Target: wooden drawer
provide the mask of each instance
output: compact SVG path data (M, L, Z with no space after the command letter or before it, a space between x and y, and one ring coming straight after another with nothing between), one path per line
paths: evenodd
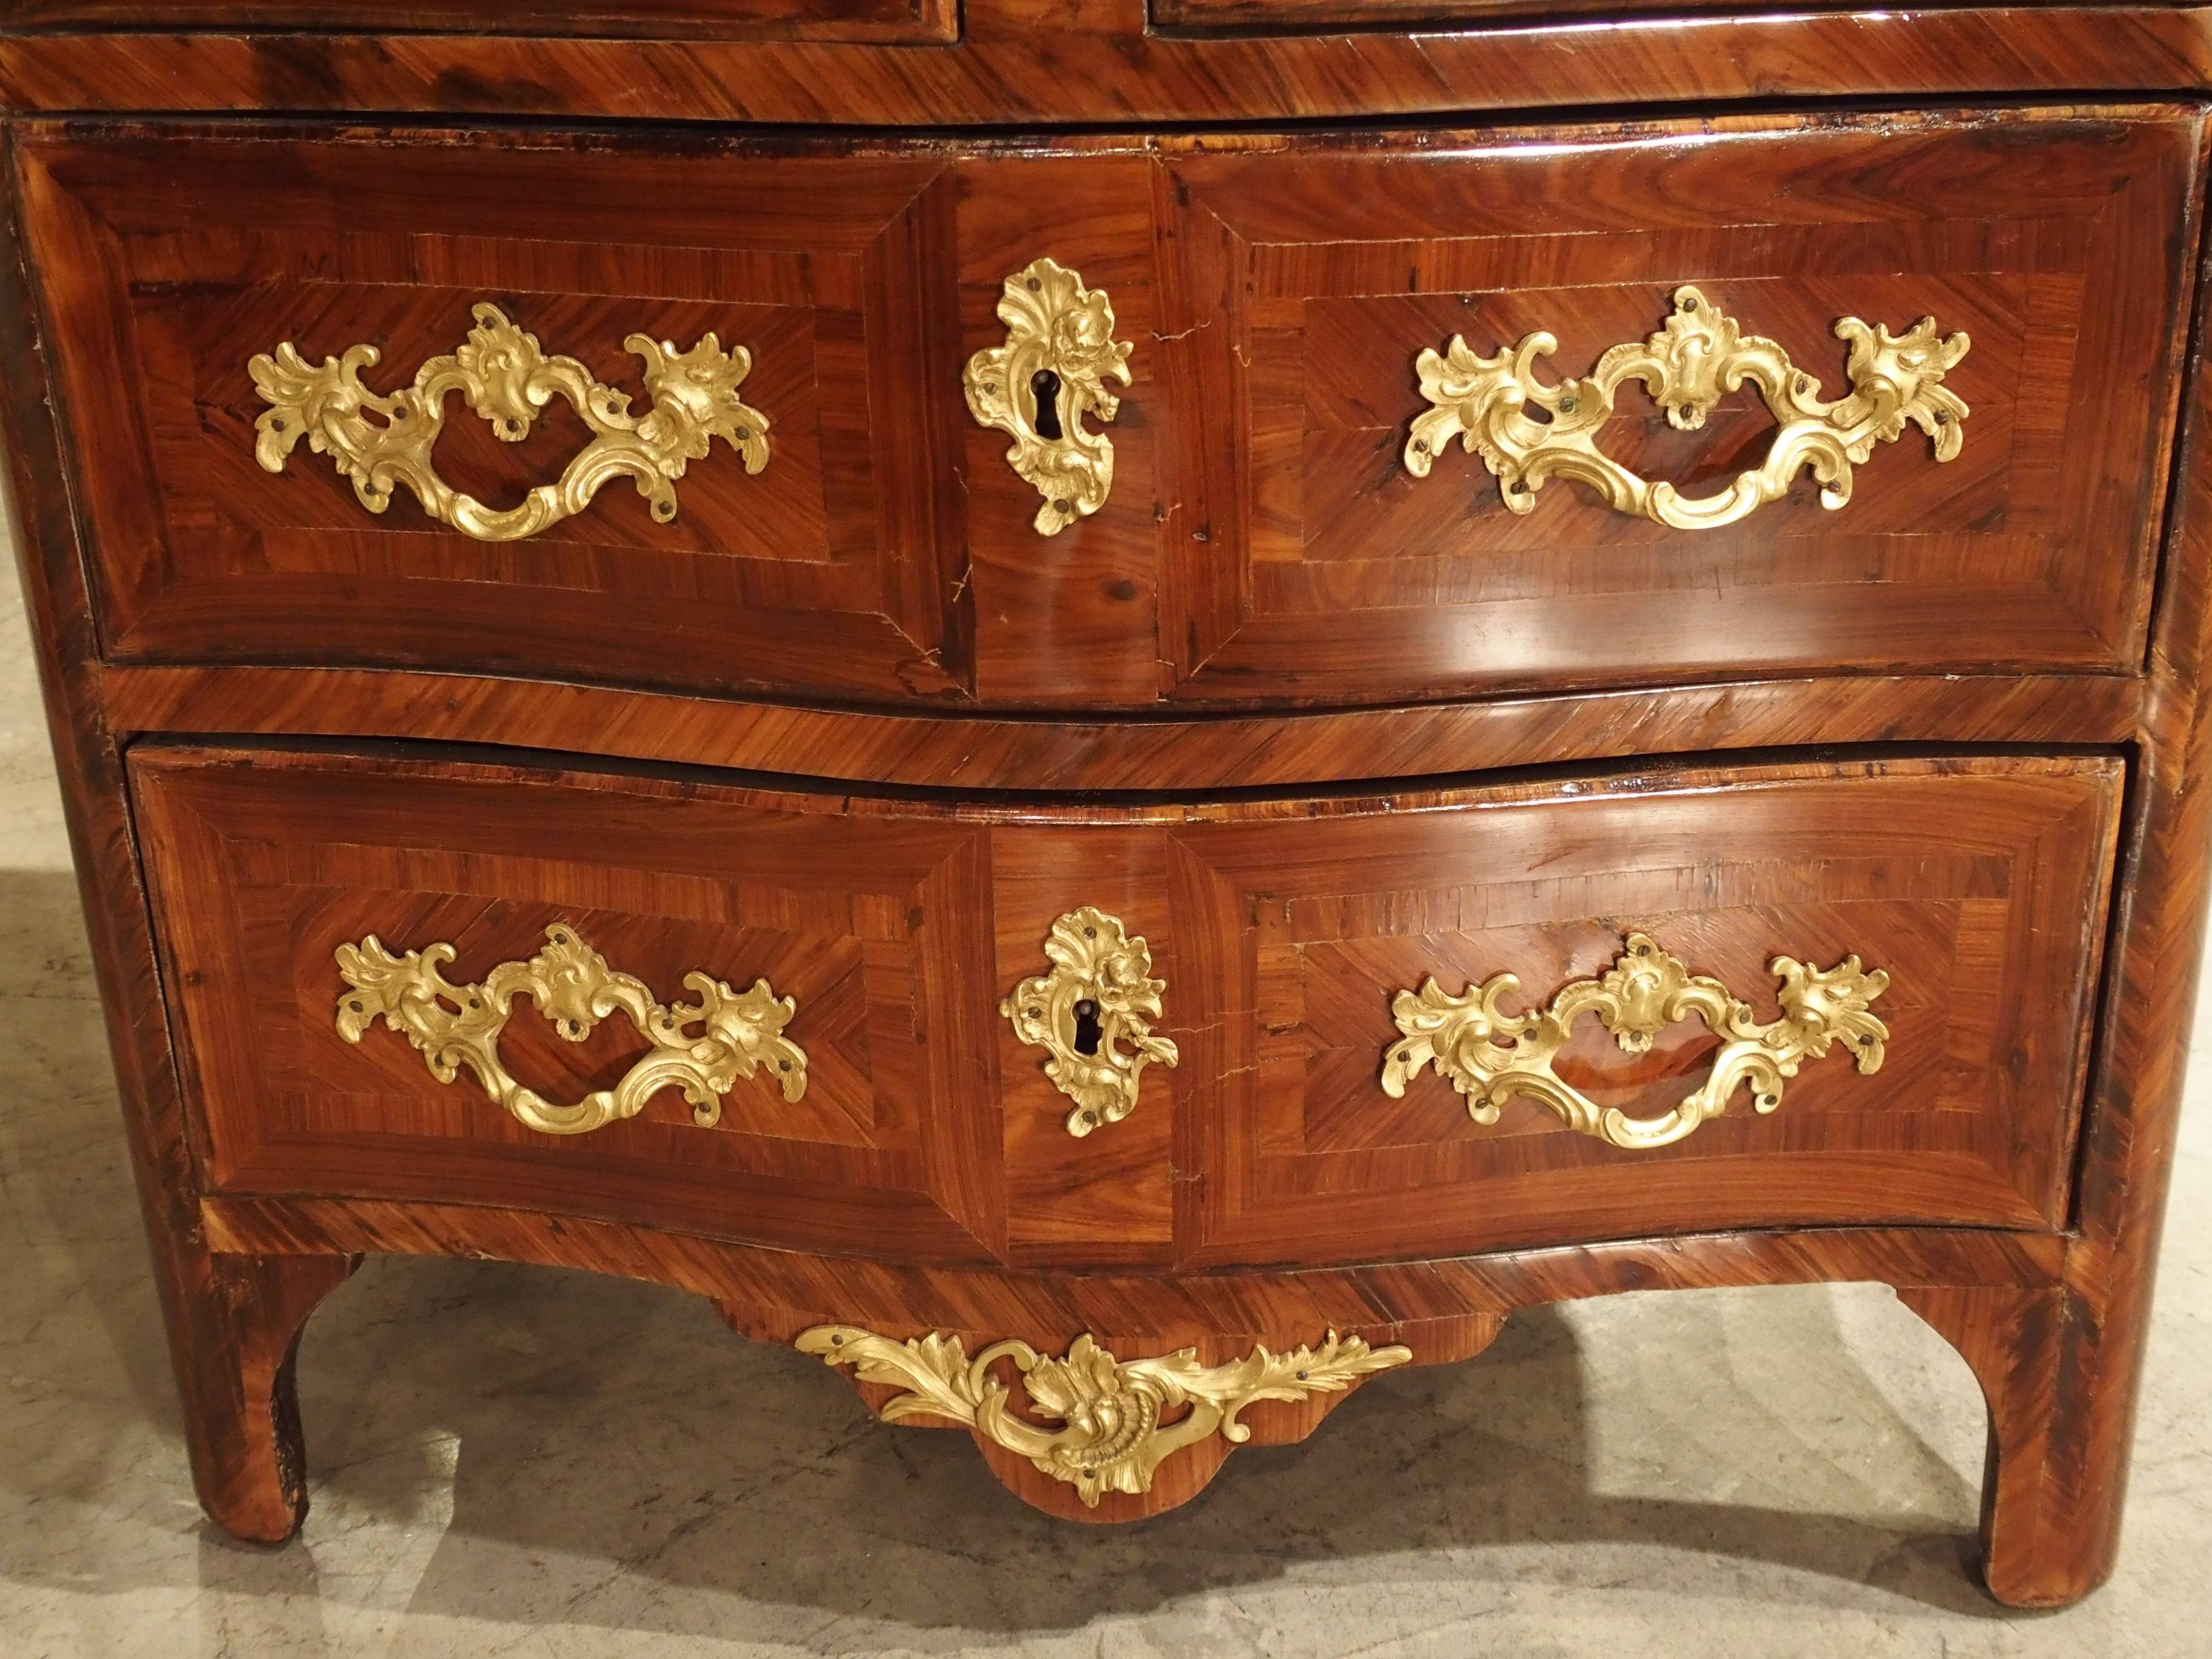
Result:
M959 39L957 0L586 0L579 5L482 0L397 0L392 3L365 3L363 0L0 0L0 25L25 28L131 27L137 28L308 29L374 33L514 33L716 40L786 40L939 45Z
M1047 149L977 141L628 141L442 132L39 131L18 151L108 655L123 659L415 665L878 702L1124 708L1158 702L1372 703L1488 691L1838 672L2136 671L2141 664L2173 405L2201 123L2194 112L2148 111L1744 121L1546 135L1063 139ZM1617 509L1573 476L1553 477L1516 513L1479 458L1441 441L1425 477L1407 464L1427 411L1415 362L1457 337L1478 357L1548 329L1559 349L1528 371L1540 387L1589 371L1609 347L1722 324L1769 339L1826 408L1846 391L1839 319L1970 339L1921 410L1953 459L1906 418L1792 419L1863 441L1844 507L1826 510L1809 472L1735 522L1688 530ZM380 514L256 390L248 360L294 342L301 374L359 344L382 353L361 381L385 395L463 346L483 305L628 397L647 373L631 337L749 350L735 428L765 452L701 436L657 507L624 475L521 540L488 540L427 516L404 481ZM1006 286L1048 255L1108 296L1133 378L1112 425L1112 486L1096 514L1040 536L1040 492L963 403L964 366L1008 337ZM1765 460L1777 423L1749 386L1721 395L1696 430L1677 430L1630 380L1590 451L1698 499ZM429 461L441 483L498 507L604 444L558 396L507 445L453 392Z
M951 598L962 555L947 479L960 407L950 235L951 174L929 149L763 154L727 147L606 146L432 133L305 137L244 131L173 138L134 131L50 136L20 152L31 238L41 249L106 649L113 657L427 665L615 681L786 689L908 699L957 695L969 630ZM382 358L360 377L380 394L407 387L422 364L466 348L483 305L647 410L635 335L688 350L707 335L751 360L732 395L767 420L764 455L702 436L672 487L673 520L659 522L629 477L611 477L583 510L520 539L483 539L428 517L404 482L373 512L326 455L256 422L284 418L258 392L248 362L290 342L311 367L366 344ZM444 483L501 508L584 455L596 434L557 397L513 446L453 392L429 462Z
M1455 691L1819 672L2010 668L2132 671L2141 663L2189 281L2201 118L2192 111L1729 121L1495 137L1194 138L1164 161L1171 183L1158 362L1182 437L1161 563L1161 641L1183 697L1385 701ZM1718 527L1678 528L1608 501L1565 471L1517 498L1446 429L1425 428L1417 357L1462 339L1469 356L1500 362L1522 439L1589 449L1688 500L1718 495L1766 460L1778 423L1751 382L1669 420L1634 379L1605 404L1588 383L1522 410L1510 351L1538 334L1557 342L1524 368L1534 387L1590 378L1607 351L1683 333L1674 382L1686 392L1727 344L1715 313L1778 346L1790 366L1778 391L1833 404L1852 390L1840 319L1905 334L1923 318L1968 345L1939 384L1970 411L1947 427L1956 456L1936 459L1941 406L1880 439L1862 412L1836 422L1865 447L1837 511L1801 469L1784 495ZM1460 408L1476 377L1450 370L1443 406ZM1824 426L1792 406L1793 433Z
M1512 1244L1753 1226L1899 1221L2029 1227L2063 1225L2112 871L2123 769L2112 759L2002 759L1797 764L1728 772L1662 772L1341 807L1321 823L1252 817L1179 830L1173 867L1182 975L1170 1005L1192 1023L1176 1147L1179 1234L1187 1261L1300 1262L1448 1255ZM1432 979L1449 999L1514 974L1499 1008L1519 1015L1624 963L1639 934L1747 1005L1754 1024L1789 1013L1778 957L1826 972L1852 959L1888 981L1869 1010L1887 1029L1878 1070L1864 1073L1846 1034L1784 1083L1778 1105L1762 1115L1752 1085L1672 1144L1629 1149L1573 1128L1531 1097L1509 1098L1486 1125L1436 1069L1417 1072L1394 1100L1378 1086L1389 1057L1407 1048L1393 1004ZM1595 1105L1656 1124L1703 1082L1720 1046L1695 1018L1669 1025L1645 1051L1624 1052L1594 1011L1576 1020L1553 1069Z
M210 1191L483 1202L634 1221L796 1248L926 1261L1085 1265L1357 1262L1536 1243L1762 1225L1898 1221L2030 1227L2061 1224L2122 779L2119 762L2090 757L1824 763L1456 790L1434 795L1172 807L938 805L416 758L141 748L131 763L172 1009ZM1386 1091L1401 994L1519 975L1505 1009L1547 1004L1571 981L1601 976L1644 939L1745 1005L1719 1040L1681 1017L1635 1054L1613 1047L1595 1013L1577 1022L1547 1074L1595 1105L1656 1121L1747 1042L1788 1060L1662 1146L1623 1145L1571 1128L1524 1091L1483 1123L1437 1075ZM1129 1052L1108 1016L1126 1001L1161 1042L1127 1093L1062 1094L1031 1036L1091 997L1110 1054ZM747 1067L648 1037L651 1003L729 1001ZM1883 1041L1834 985L1800 1006L1810 1048L1775 1023L1780 956L1827 974L1856 956ZM642 981L601 1003L582 1046L556 1040L605 970ZM524 1000L490 1038L483 1006L537 972L544 1019ZM445 1083L379 1014L390 1008L462 1070ZM405 984L451 987L439 1009L393 998ZM453 947L433 982L407 953Z
M1003 1188L990 1071L989 847L981 824L820 798L498 767L284 754L144 750L131 763L184 1060L199 1111L207 1184L222 1193L330 1193L509 1204L848 1253L868 1251L920 1261L985 1261L1003 1254ZM787 1035L804 1053L804 1093L787 1099L780 1048L728 1085L711 1127L675 1088L661 1091L634 1117L549 1133L495 1105L473 1075L441 1085L409 1042L367 1015L356 1044L333 1024L347 991L333 953L374 935L396 955L451 944L450 983L489 985L495 966L533 958L556 929L648 987L656 1000L705 1006L687 975L703 973L742 998L758 980L796 1006ZM522 1003L495 1048L515 1080L559 1103L614 1086L652 1045L614 1008L579 1047Z
M125 660L371 664L908 703L1155 701L1159 685L1151 595L1155 520L1149 411L1133 407L1115 428L1118 494L1055 547L1032 529L1039 495L1006 465L1007 436L975 423L963 399L965 363L1008 334L996 312L1009 281L1048 249L1114 295L1122 335L1150 340L1152 163L1139 149L1101 141L1062 157L926 140L726 140L230 126L191 131L43 127L17 151L30 240L37 248L106 655ZM618 449L556 396L503 434L449 390L443 423L374 511L320 450L298 386L356 346L377 350L358 380L380 397L407 389L422 365L483 348L517 352L516 330L647 414L653 341L750 354L726 430L686 447L663 506L650 507L632 477L586 462ZM506 511L572 476L601 483L579 509L546 521L426 514L420 468L491 512ZM348 428L381 447L384 418L370 411ZM274 408L249 365L266 356L264 379L295 408Z

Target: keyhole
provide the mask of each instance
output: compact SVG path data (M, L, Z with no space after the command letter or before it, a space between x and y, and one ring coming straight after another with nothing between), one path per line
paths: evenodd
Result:
M1074 1048L1083 1056L1095 1056L1098 1051L1103 1036L1097 1003L1088 998L1076 1001L1073 1010L1075 1018Z
M1060 378L1054 371L1038 370L1032 377L1031 390L1036 405L1035 428L1040 437L1051 441L1059 441L1063 435L1057 400L1062 385Z

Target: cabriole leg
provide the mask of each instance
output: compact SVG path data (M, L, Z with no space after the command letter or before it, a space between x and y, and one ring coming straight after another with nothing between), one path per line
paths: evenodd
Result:
M2099 1380L2111 1374L2097 1365L2098 1334L2080 1303L2063 1289L1901 1288L1900 1299L1953 1344L1980 1381L1989 1407L1989 1435L1982 1503L1983 1572L1987 1587L1998 1600L2022 1607L2053 1607L2072 1603L2101 1583L2113 1565L2124 1486L2125 1440L2099 1431L2108 1403L2098 1401Z
M171 1332L185 1417L185 1430L198 1496L209 1517L229 1534L250 1541L279 1544L295 1534L307 1510L304 1454L295 1379L295 1361L304 1322L321 1299L353 1272L358 1256L259 1256L217 1255L209 1257L205 1279L185 1296L181 1327Z

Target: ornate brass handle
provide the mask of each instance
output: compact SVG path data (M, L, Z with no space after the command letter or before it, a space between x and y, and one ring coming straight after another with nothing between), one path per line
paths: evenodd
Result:
M1373 1349L1361 1338L1328 1334L1322 1346L1278 1355L1260 1346L1244 1359L1211 1368L1199 1364L1194 1348L1163 1357L1121 1363L1086 1334L1077 1338L1064 1359L1051 1359L1020 1340L995 1342L969 1361L958 1338L935 1334L902 1343L852 1326L820 1326L800 1334L796 1346L834 1366L852 1365L860 1382L903 1388L876 1413L884 1423L923 1414L968 1425L1056 1480L1075 1486L1085 1505L1095 1508L1106 1491L1138 1494L1150 1490L1157 1467L1173 1453L1218 1432L1234 1444L1251 1437L1238 1414L1258 1400L1298 1401L1313 1393L1341 1391L1367 1374L1411 1362L1412 1352L1402 1346ZM1013 1362L1033 1407L1060 1424L1048 1428L1013 1413L1008 1387L989 1373L1002 1358ZM1168 1410L1188 1407L1172 1424L1161 1422Z
M1960 453L1967 405L1940 382L1971 348L1965 332L1940 338L1933 318L1924 318L1901 337L1850 316L1838 320L1833 331L1849 344L1850 395L1832 403L1821 400L1818 380L1797 369L1774 341L1741 333L1739 325L1687 285L1675 291L1675 313L1648 340L1609 348L1589 377L1547 386L1534 376L1533 361L1557 349L1552 334L1534 331L1491 357L1480 358L1455 335L1444 355L1424 349L1414 361L1422 394L1434 407L1416 416L1402 459L1413 477L1427 477L1434 459L1455 436L1498 477L1504 503L1517 514L1532 510L1535 489L1554 474L1592 485L1615 510L1685 530L1721 527L1784 495L1799 471L1808 466L1820 483L1823 506L1838 509L1850 499L1853 464L1867 461L1876 441L1895 441L1909 419L1929 435L1936 460L1947 463ZM1780 424L1765 462L1718 495L1685 500L1669 483L1647 481L1600 453L1595 440L1613 413L1615 388L1630 379L1642 381L1677 429L1697 429L1722 395L1751 381ZM1522 411L1533 402L1550 417L1538 422Z
M1107 293L1085 288L1079 274L1042 257L1006 280L997 314L1007 327L1007 343L975 354L965 368L967 404L978 424L1006 431L1016 440L1006 458L1017 474L1037 489L1044 502L1033 522L1038 533L1049 536L1104 505L1113 483L1114 449L1109 437L1085 428L1086 413L1110 423L1118 414L1119 400L1103 383L1109 375L1129 386L1131 343L1115 341L1115 319Z
M531 1128L555 1135L586 1133L635 1115L663 1088L680 1089L701 1127L719 1122L723 1096L764 1065L777 1077L787 1101L801 1099L807 1085L806 1054L781 1034L796 1011L792 997L777 998L763 978L742 994L703 972L687 974L684 983L700 995L698 1005L661 1006L641 980L615 971L564 922L546 930L547 945L528 961L501 963L481 983L453 987L439 972L457 953L447 942L396 957L373 935L337 949L336 962L349 988L337 1000L337 1027L346 1041L356 1044L377 1018L407 1037L440 1082L451 1084L465 1066L495 1102ZM612 1089L594 1091L571 1106L550 1103L515 1079L499 1061L498 1045L516 995L527 995L566 1041L582 1042L602 1020L620 1012L653 1044Z
M1086 906L1058 918L1043 948L1054 968L1047 975L1024 979L999 1008L1023 1043L1048 1049L1045 1073L1076 1105L1066 1121L1070 1134L1083 1138L1100 1124L1121 1121L1134 1108L1142 1070L1155 1059L1173 1068L1180 1060L1176 1043L1152 1033L1149 1020L1163 1018L1164 981L1152 977L1149 946L1144 937L1128 937L1121 920Z
M677 518L674 482L720 437L740 453L748 473L758 474L769 461L768 419L736 396L752 363L743 345L725 353L711 331L686 353L641 333L628 336L623 347L643 359L652 410L633 416L629 395L599 382L574 358L544 356L538 342L490 304L478 304L466 345L423 363L410 386L385 397L363 386L359 371L380 362L375 346L358 343L319 367L310 366L290 341L251 360L248 370L269 409L258 418L257 458L265 471L279 473L301 436L314 452L329 453L370 512L386 512L396 483L410 489L428 516L482 541L524 539L584 510L602 485L618 477L631 477L657 523ZM447 394L456 391L508 443L526 439L538 412L556 395L566 399L595 434L552 484L537 486L514 509L496 510L447 484L435 471L431 454L444 425Z
M1502 972L1455 998L1429 978L1419 992L1397 992L1392 1011L1403 1039L1389 1048L1379 1080L1388 1096L1402 1097L1408 1079L1431 1063L1466 1099L1476 1122L1494 1125L1504 1101L1517 1094L1539 1101L1578 1132L1631 1150L1662 1146L1688 1136L1705 1120L1721 1115L1739 1085L1750 1085L1758 1113L1773 1112L1803 1060L1823 1058L1839 1038L1863 1074L1880 1070L1888 1030L1868 1006L1890 983L1885 971L1863 969L1856 954L1826 971L1778 956L1769 969L1784 982L1778 996L1784 1018L1764 1025L1717 980L1689 975L1686 966L1643 933L1631 933L1624 952L1601 979L1571 981L1541 1010L1519 1016L1501 1012L1499 1000L1520 989L1516 975ZM1592 1012L1627 1052L1646 1051L1658 1030L1693 1014L1724 1040L1705 1084L1663 1115L1640 1120L1599 1105L1554 1075L1551 1066L1577 1017Z

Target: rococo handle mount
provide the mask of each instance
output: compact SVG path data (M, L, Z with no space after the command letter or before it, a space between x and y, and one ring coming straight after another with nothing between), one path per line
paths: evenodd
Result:
M1633 933L1616 963L1599 979L1571 981L1542 1009L1518 1015L1503 1012L1499 1002L1520 989L1516 975L1501 972L1458 996L1448 995L1431 977L1419 990L1398 992L1392 1010L1402 1038L1387 1052L1379 1082L1387 1095L1401 1098L1410 1079L1431 1064L1467 1099L1469 1114L1478 1124L1495 1125L1505 1099L1523 1095L1551 1109L1572 1129L1627 1150L1650 1149L1679 1141L1723 1111L1739 1086L1750 1085L1758 1113L1772 1113L1804 1060L1822 1058L1840 1040L1863 1074L1880 1070L1889 1031L1868 1006L1889 986L1887 972L1864 969L1856 954L1826 971L1778 956L1769 969L1782 979L1780 1020L1764 1024L1717 979L1690 974L1686 964L1641 933ZM1598 1104L1555 1075L1552 1065L1583 1013L1594 1014L1626 1052L1646 1051L1660 1030L1693 1015L1723 1039L1705 1083L1659 1117L1639 1119Z
M1437 455L1456 437L1498 477L1504 502L1516 514L1532 511L1536 489L1555 475L1592 485L1614 510L1686 531L1723 526L1784 495L1800 470L1811 469L1826 508L1841 508L1851 496L1853 465L1868 460L1876 442L1897 440L1909 420L1929 435L1936 461L1948 463L1960 453L1967 405L1941 381L1971 349L1965 332L1941 337L1930 316L1900 336L1847 315L1833 325L1837 337L1849 343L1850 394L1833 402L1822 400L1817 379L1798 369L1775 341L1747 334L1692 285L1675 290L1674 314L1647 340L1610 347L1588 377L1547 386L1534 376L1534 361L1557 349L1553 335L1537 331L1489 357L1480 357L1456 335L1443 355L1424 349L1414 361L1422 395L1434 406L1415 417L1402 459L1412 477L1426 478ZM1646 480L1602 453L1595 440L1614 413L1616 388L1627 380L1640 380L1677 429L1698 429L1722 396L1750 381L1780 424L1763 465L1741 473L1725 493L1686 500L1668 482ZM1546 413L1540 421L1524 412L1532 403Z
M336 1026L347 1042L356 1043L378 1018L408 1038L440 1082L451 1084L465 1066L496 1103L532 1129L551 1134L580 1134L635 1115L662 1089L677 1088L692 1106L695 1123L708 1128L720 1121L722 1099L739 1081L767 1067L788 1102L802 1098L807 1087L807 1056L782 1033L796 1012L793 998L776 996L764 978L741 994L703 971L687 974L684 983L700 996L698 1004L661 1005L635 976L616 971L565 922L547 928L545 946L527 961L501 963L480 983L451 986L439 970L457 956L451 943L395 956L374 936L338 947L335 959L348 988L338 999ZM581 1043L602 1020L622 1012L653 1045L616 1085L564 1107L547 1101L516 1079L499 1060L498 1046L516 996L528 996L565 1041Z
M531 537L586 509L601 487L618 476L633 478L655 522L672 523L678 513L673 483L720 438L738 450L749 474L759 474L769 461L768 418L737 397L752 360L743 345L725 352L711 331L686 353L640 332L627 337L623 349L642 358L653 408L642 416L631 414L629 395L599 382L575 358L544 355L538 341L490 304L477 304L466 344L422 363L411 386L386 397L367 389L359 373L381 361L377 347L359 343L316 368L289 341L248 363L255 386L270 407L258 418L257 459L268 472L279 472L301 436L315 453L330 453L370 512L386 512L395 483L410 489L429 517L482 541L510 541ZM432 453L444 426L446 398L454 391L508 443L526 440L538 415L556 396L566 398L595 435L566 465L557 483L536 487L513 509L495 509L447 484L436 472Z

